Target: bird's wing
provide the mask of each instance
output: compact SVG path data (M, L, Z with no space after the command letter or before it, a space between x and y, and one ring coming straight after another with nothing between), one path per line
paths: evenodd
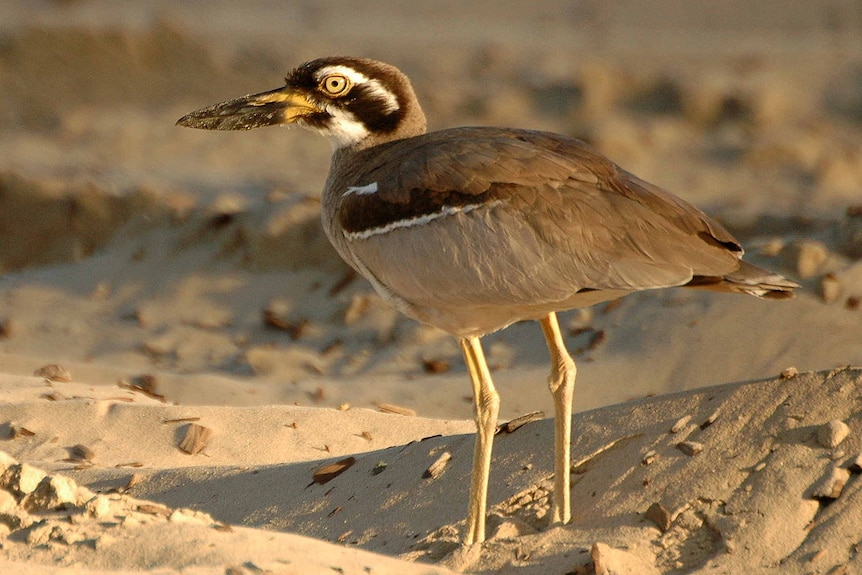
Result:
M737 269L742 250L738 242L717 223L686 202L631 175L577 140L540 132L478 128L465 128L441 131L375 148L372 154L360 155L351 185L355 191L343 194L337 216L354 252L377 278L397 291L441 290L457 299L471 289L492 299L561 299L578 290L634 290L685 284L694 276L721 276ZM400 259L422 269L410 270L410 278L396 278L391 259Z

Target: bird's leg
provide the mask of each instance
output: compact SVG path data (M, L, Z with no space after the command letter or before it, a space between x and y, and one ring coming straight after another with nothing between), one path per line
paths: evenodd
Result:
M571 517L570 503L571 427L573 392L576 375L576 365L566 349L561 334L556 316L553 312L540 320L551 358L551 371L548 382L554 400L555 412L555 475L554 490L551 514L551 524L568 523Z
M491 379L479 338L472 336L458 340L463 353L473 387L477 430L473 463L467 520L467 528L464 541L465 545L482 542L485 538L485 518L493 439L499 410L499 396Z

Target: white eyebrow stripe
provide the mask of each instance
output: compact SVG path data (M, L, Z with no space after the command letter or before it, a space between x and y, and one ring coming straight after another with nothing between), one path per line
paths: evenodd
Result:
M341 65L335 65L322 68L315 74L315 80L320 81L325 77L331 74L340 74L348 78L354 85L369 82L370 78L352 68Z
M350 241L363 240L368 239L374 236L385 234L396 229L425 225L437 219L461 213L465 214L482 207L493 207L501 203L499 200L490 203L476 204L470 204L462 206L446 206L441 211L410 218L394 221L382 226L366 229L361 231L345 233L345 237Z
M342 194L343 197L346 197L352 194L361 195L369 195L378 192L378 186L377 182L373 182L364 186L352 186L348 187L347 191Z
M374 96L381 99L385 102L386 111L390 113L400 109L400 105L395 95L384 87L378 80L370 78L358 71L347 66L339 65L323 67L315 73L315 78L318 82L328 75L335 73L340 74L348 78L353 85L365 85Z

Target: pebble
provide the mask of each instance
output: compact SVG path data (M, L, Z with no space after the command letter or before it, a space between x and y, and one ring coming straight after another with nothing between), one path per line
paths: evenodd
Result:
M50 511L66 504L75 505L77 501L77 484L70 478L60 475L46 476L41 479L36 488L22 500L22 506L29 511Z
M672 523L672 517L670 512L659 502L654 502L645 513L644 517L655 524L663 533L669 529Z
M720 409L714 410L700 426L700 429L703 430L712 425L719 418L720 414Z
M843 421L837 420L832 420L818 428L817 433L817 441L822 447L829 448L833 448L837 446L849 435L850 429Z
M0 486L8 489L17 495L25 495L33 492L45 476L44 472L25 463L21 464L15 464L9 467L2 477L3 482Z
M102 518L108 516L111 507L109 499L103 495L97 495L86 502L86 511L95 518Z
M798 375L798 369L792 366L783 370L779 376L783 379L789 379L794 377Z
M648 564L641 558L630 552L613 548L606 544L597 541L592 547L590 553L593 563L595 575L629 574L648 575L656 575L660 572L652 565Z
M811 498L818 500L835 500L840 496L850 476L850 470L839 467L833 465L811 488Z
M703 451L704 447L702 443L691 441L684 441L679 443L678 443L676 447L685 454L689 456L693 456L698 454Z
M510 517L501 522L496 528L492 537L493 540L506 539L512 539L537 533L536 529L522 520L512 517Z
M822 299L826 303L832 303L838 300L841 294L842 289L841 282L835 274L831 273L827 273L820 279L820 290Z
M804 240L795 244L796 258L796 267L798 276L803 279L807 279L815 276L825 263L829 256L829 249L821 242L813 240Z
M684 429L688 425L692 418L690 415L686 415L675 422L670 429L670 433L674 434L678 433Z

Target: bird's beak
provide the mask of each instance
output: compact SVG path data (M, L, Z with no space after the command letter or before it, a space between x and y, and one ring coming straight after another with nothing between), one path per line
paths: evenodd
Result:
M294 123L306 116L321 111L307 97L286 85L285 87L247 96L221 103L189 113L178 120L176 124L181 126L211 130L248 130L265 126Z

